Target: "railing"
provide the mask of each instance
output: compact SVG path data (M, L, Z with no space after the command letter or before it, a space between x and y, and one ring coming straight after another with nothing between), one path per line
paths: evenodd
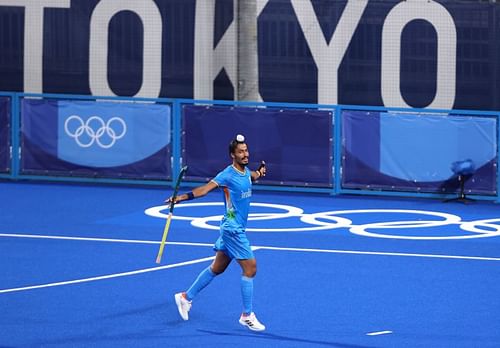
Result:
M251 168L263 159L267 162L269 174L254 187L259 189L327 193L442 198L457 196L456 175L450 168L453 161L471 159L476 165L475 172L464 187L471 198L500 202L499 167L499 112L389 108L361 106L247 102L158 98L160 99L48 94L0 93L0 178L8 180L33 180L87 182L150 185L171 185L183 165L188 165L190 169L184 181L186 186L195 186L207 181L230 162L226 145L239 132L247 137L251 155Z

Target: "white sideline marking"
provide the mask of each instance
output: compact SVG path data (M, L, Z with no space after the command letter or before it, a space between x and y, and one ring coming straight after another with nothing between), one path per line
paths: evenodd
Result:
M306 252L329 253L347 254L368 255L391 256L432 258L447 259L478 260L483 261L500 261L500 258L496 257L463 256L457 255L427 254L387 252L363 251L325 249L299 248L259 246L253 246L251 250L272 250L283 251ZM43 288L72 284L101 280L133 275L189 265L212 260L216 257L214 256L162 266L120 273L81 279L52 283L7 289L0 289L0 294L4 293ZM83 237L54 236L40 235L14 234L0 234L0 237L29 238L44 239L67 240L106 242L144 244L159 244L159 241L99 238ZM167 242L167 244L174 245L213 247L213 244L203 243L179 242ZM389 333L393 332L384 332L384 334Z
M72 284L81 283L99 280L108 279L126 276L150 272L177 267L199 263L211 260L216 257L212 256L210 257L202 258L184 262L162 266L155 267L121 273L107 275L88 278L74 280L61 282L52 283L30 286L0 290L0 293L4 293L35 289L51 287Z
M346 250L324 249L297 248L277 247L273 247L259 246L260 249L287 251L313 252L330 253L351 254L366 255L393 256L412 257L433 258L454 259L472 260L491 261L500 261L500 257L492 257L470 256L453 255L435 254L406 253L394 252L387 252L365 251Z
M368 336L375 336L380 335L389 334L393 333L393 331L387 330L385 331L372 332L365 334Z
M134 240L132 239L112 239L104 238L82 237L54 236L46 235L39 235L17 234L0 234L0 237L30 238L41 239L71 240L84 241L112 242L117 243L124 243L147 244L159 244L162 242L158 241ZM165 242L168 244L176 245L199 246L213 246L213 244L201 243L177 242Z
M253 250L259 250L257 249L284 251L308 252L329 253L367 255L390 256L413 257L451 259L474 260L485 261L500 261L500 257L467 256L459 255L432 254L412 253L390 252L364 251L327 249L305 248L277 247L265 246L252 246ZM125 243L148 244L160 244L160 241L133 240L125 239L113 239L103 238L81 237L56 236L40 235L14 234L0 234L0 237L32 238L47 239L73 240L105 242ZM166 244L175 245L213 247L213 243L174 242L168 242L167 240Z

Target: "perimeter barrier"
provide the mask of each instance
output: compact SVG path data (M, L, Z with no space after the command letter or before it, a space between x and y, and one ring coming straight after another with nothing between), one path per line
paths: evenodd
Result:
M262 159L266 161L269 174L255 185L257 189L347 194L448 198L456 196L464 176L456 169L467 165L467 176L462 188L472 198L500 202L498 158L499 112L389 108L362 106L196 100L187 99L108 97L50 94L0 93L0 178L7 180L29 180L91 182L148 185L172 185L181 167L187 165L189 170L184 182L191 187L206 182L229 163L228 142L237 134L245 134L250 152L249 168L256 168Z

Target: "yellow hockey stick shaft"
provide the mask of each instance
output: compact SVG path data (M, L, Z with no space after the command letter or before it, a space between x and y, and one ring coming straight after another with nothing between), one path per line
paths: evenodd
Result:
M172 217L178 190L183 176L187 171L189 167L185 166L181 169L177 178L176 185L175 183L173 194L171 198L169 212L165 226L159 250L156 261L158 265L161 261L170 225Z
M168 215L163 234L159 250L156 261L157 264L161 263L161 260L163 253L167 237L169 230L171 220L172 216L172 212L171 211Z

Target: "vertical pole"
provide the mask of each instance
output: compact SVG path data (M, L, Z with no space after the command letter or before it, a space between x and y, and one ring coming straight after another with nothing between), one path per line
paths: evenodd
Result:
M11 97L11 177L16 180L19 176L20 160L21 153L20 140L21 133L20 132L20 100L18 93L13 93Z
M237 8L236 12L237 20L237 75L236 98L241 101L260 101L258 82L258 56L257 33L257 0L236 0Z
M497 194L496 199L496 203L500 203L500 146L499 142L500 138L500 114L497 114L496 120L497 134L497 140L496 138L497 146L496 167L496 190Z
M181 166L182 166L181 143L182 134L181 123L182 106L179 100L174 100L172 106L172 169L172 187L176 186L175 185L175 179L179 174Z
M331 154L332 158L331 165L330 171L331 169L331 183L332 187L330 195L336 195L336 168L335 170L336 164L335 166L336 160L336 137L337 139L336 132L336 115L337 111L335 107L331 110L331 120L332 124L331 129L331 139L332 139L330 144L331 148Z
M342 109L340 106L336 106L334 110L334 194L336 195L340 194L341 190L341 185L342 171L341 167L342 159L341 160L342 152L342 135L341 126L342 128L341 117Z

